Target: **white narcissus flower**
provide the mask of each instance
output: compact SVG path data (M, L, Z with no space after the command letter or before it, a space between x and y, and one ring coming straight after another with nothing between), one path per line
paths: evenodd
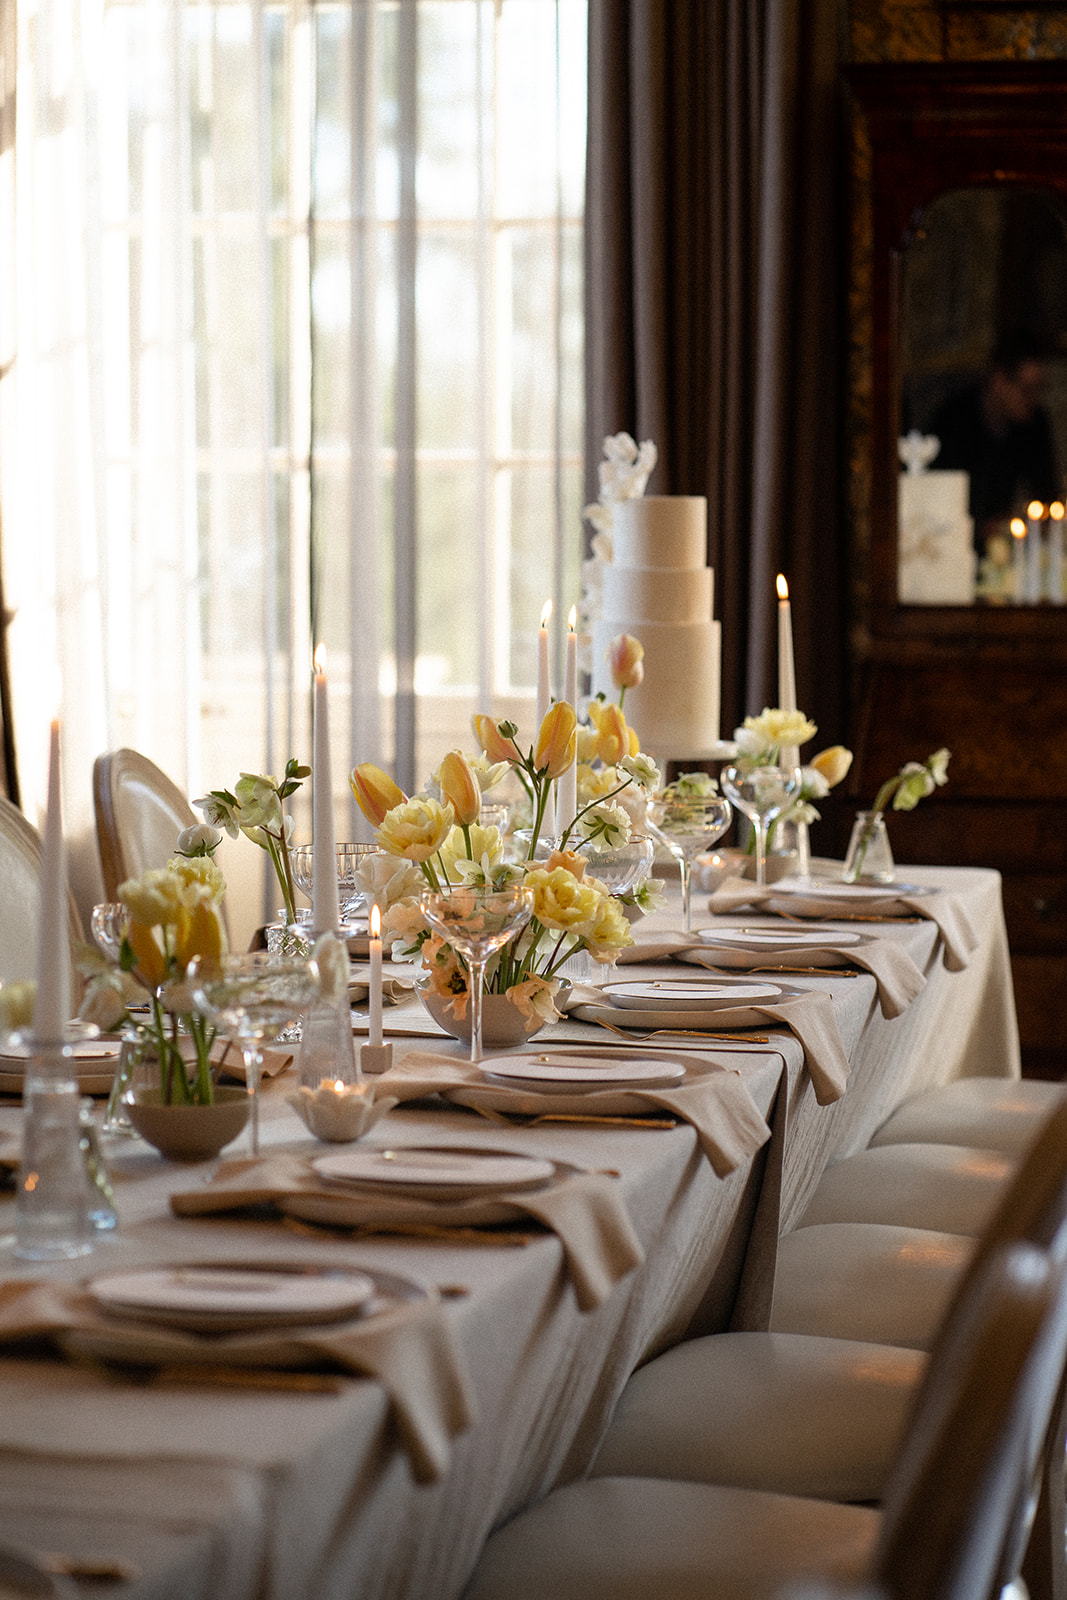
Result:
M596 844L608 849L614 849L628 842L631 830L631 820L626 811L618 804L607 802L596 805L577 820L580 834L587 843Z
M661 773L655 761L645 753L640 752L634 756L625 756L619 763L619 768L633 780L633 782L649 794L653 794L658 791L661 781Z

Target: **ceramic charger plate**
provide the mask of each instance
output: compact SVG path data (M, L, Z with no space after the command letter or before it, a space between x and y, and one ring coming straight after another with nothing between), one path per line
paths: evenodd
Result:
M359 1150L320 1157L313 1164L316 1171L331 1182L422 1199L450 1199L486 1193L515 1192L541 1187L556 1175L554 1162L499 1151L416 1146L389 1148L367 1146Z
M612 1006L627 1010L652 1011L675 1009L697 1012L711 1012L732 1009L738 1006L772 1003L781 996L780 986L761 982L715 978L679 978L657 980L631 980L605 984L600 991Z
M939 893L937 887L900 881L895 881L882 884L856 884L841 882L814 882L806 884L799 880L782 880L773 885L773 897L792 896L801 899L857 900L855 901L890 899L900 896L924 896Z
M835 930L822 933L807 929L753 930L704 928L698 935L707 946L749 951L757 953L769 950L816 948L846 948L860 942L863 937L860 933L848 930Z
M362 1272L310 1272L223 1266L185 1266L134 1272L92 1279L87 1287L91 1298L106 1312L198 1331L238 1331L273 1325L317 1323L351 1318L363 1309L375 1294L374 1280Z
M121 1040L83 1040L70 1048L68 1059L77 1085L83 1094L106 1094L110 1092L121 1055ZM33 1053L30 1046L19 1046L0 1050L0 1092L21 1093L27 1063Z
M650 1087L677 1082L685 1077L685 1068L680 1062L650 1058L607 1060L599 1056L542 1052L491 1059L482 1063L483 1073L494 1082L511 1084L524 1089L542 1089L553 1094L596 1091L601 1089Z

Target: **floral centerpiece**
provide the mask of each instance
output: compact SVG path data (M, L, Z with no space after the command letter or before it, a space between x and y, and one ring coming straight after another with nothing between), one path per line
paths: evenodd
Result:
M737 764L743 766L778 765L782 747L797 747L810 741L818 729L801 711L784 711L778 708L765 708L758 716L747 717L742 726L734 730L734 739L738 747ZM799 769L800 786L789 807L771 822L768 829L768 845L772 841L780 825L787 822L808 825L820 819L820 813L813 802L822 799L845 778L852 764L852 752L842 745L833 745L821 751Z
M80 1016L107 1031L121 1031L128 1040L159 1061L161 1101L164 1105L206 1105L214 1100L210 1052L216 1033L196 1011L185 979L193 957L219 957L226 943L219 909L226 883L211 857L222 836L212 827L189 828L179 837L179 851L163 868L150 869L118 886L118 898L129 914L116 963L94 947L82 946L76 962L86 985Z
M493 955L486 970L484 993L506 995L523 1017L528 1032L555 1018L560 969L571 956L586 950L595 962L609 965L633 939L621 901L590 870L583 848L629 840L632 825L629 811L617 801L658 784L656 766L642 754L618 707L600 707L581 739L586 760L579 762L579 802L575 819L561 837L542 838L549 789L579 754L579 731L573 706L559 701L546 712L533 746L522 748L515 723L477 714L473 726L482 751L474 757L457 750L447 753L425 793L409 797L386 774L370 763L357 764L349 780L359 805L374 827L379 851L360 868L360 882L383 910L383 936L391 940L393 959L421 962L427 990L445 999L455 1020L464 1019L469 1001L469 973L462 957L431 930L419 906L420 891L463 884L497 889L521 882L533 892L533 916L515 943ZM511 772L523 787L531 825L517 835L518 848L507 852L500 828L481 824L482 796Z
M242 834L266 851L274 869L283 900L286 925L296 924L295 890L289 853L295 822L285 809L285 802L310 774L311 769L290 757L280 781L269 775L241 774L234 791L215 789L192 803L203 814L208 824L236 839Z

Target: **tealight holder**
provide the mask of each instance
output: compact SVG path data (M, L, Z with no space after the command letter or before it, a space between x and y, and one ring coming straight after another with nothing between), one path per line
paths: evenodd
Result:
M324 1142L352 1142L362 1137L390 1110L399 1102L393 1096L376 1097L374 1085L364 1083L346 1084L339 1080L322 1079L317 1089L302 1085L297 1091L288 1095L287 1099L313 1135Z

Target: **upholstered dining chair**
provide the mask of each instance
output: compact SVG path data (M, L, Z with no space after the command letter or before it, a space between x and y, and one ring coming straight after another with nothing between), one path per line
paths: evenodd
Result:
M40 906L41 841L37 830L13 804L0 796L0 880L3 884L3 915L0 919L0 983L34 977L37 955ZM84 935L74 899L68 893L68 931L72 948Z
M149 868L163 867L173 854L178 833L198 821L185 795L159 767L137 751L123 748L98 756L93 769L93 790L97 837L106 898L114 901L119 884Z
M1067 1257L1067 1101L1061 1099L1034 1142L979 1241L900 1228L826 1226L800 1230L782 1240L786 1293L776 1297L772 1332L727 1332L686 1341L646 1364L628 1381L591 1471L598 1474L685 1478L854 1502L879 1501L926 1359L924 1354L966 1284L991 1252L1013 1242L1028 1242ZM1043 1464L1042 1523L1029 1552L1033 1600L1067 1595L1064 1513L1064 1417L1062 1404ZM870 1300L881 1305L882 1330L892 1332L908 1321L913 1349L850 1336L857 1323L871 1327ZM789 1241L818 1246L794 1256ZM791 1321L808 1331L784 1331Z
M519 1515L489 1539L464 1598L475 1600L767 1600L809 1576L839 1583L869 1582L893 1600L988 1600L1009 1580L1029 1523L1034 1480L1067 1355L1067 1279L1063 1262L1031 1246L1015 1245L993 1252L973 1277L931 1357L879 1510L712 1484L647 1477L599 1477L568 1485Z

